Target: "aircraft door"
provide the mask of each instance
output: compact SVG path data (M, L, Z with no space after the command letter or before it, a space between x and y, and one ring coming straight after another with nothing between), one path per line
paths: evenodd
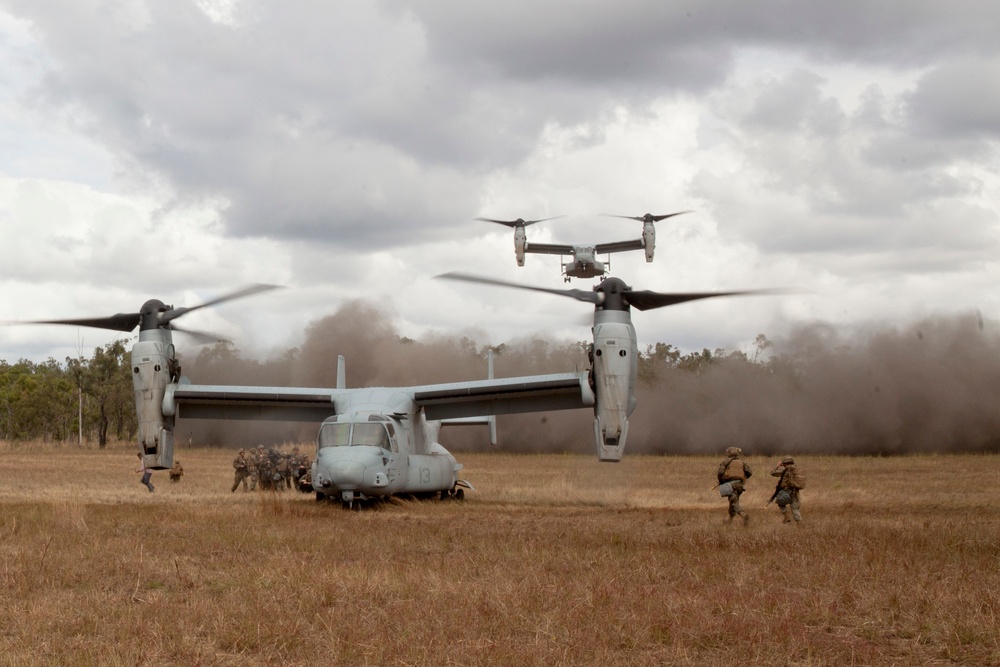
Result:
M400 473L400 455L399 438L405 438L405 432L402 432L398 424L390 421L385 423L386 428L389 435L389 450L388 455L385 459L385 465L389 488L401 487L405 479Z

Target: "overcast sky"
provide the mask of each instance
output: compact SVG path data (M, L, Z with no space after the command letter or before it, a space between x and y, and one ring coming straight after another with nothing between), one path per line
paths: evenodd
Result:
M389 311L404 336L473 333L482 344L542 333L561 339L589 339L588 306L569 299L433 280L440 272L461 271L556 288L564 287L557 256L529 255L524 268L515 265L511 230L473 219L567 216L527 228L529 242L594 243L639 238L640 223L601 216L694 211L659 223L654 263L638 252L613 255L612 272L638 289L685 292L796 285L814 295L713 300L634 314L641 344L662 341L684 348L747 349L758 332L777 337L797 324L821 321L847 328L979 310L988 322L1000 318L998 247L1000 187L1000 8L989 2L846 2L637 0L565 2L359 1L151 0L0 0L0 319L18 320L100 316L135 310L150 297L185 307L256 281L288 288L190 315L182 324L230 335L239 348L262 356L300 344L304 327L353 298L365 299ZM115 336L99 330L44 326L0 328L0 360L88 355ZM595 281L575 280L565 287L588 288Z

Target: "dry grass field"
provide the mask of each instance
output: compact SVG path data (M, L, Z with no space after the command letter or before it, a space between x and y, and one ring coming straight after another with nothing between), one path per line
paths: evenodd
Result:
M394 501L356 514L298 493L230 493L232 451L179 448L186 475L180 484L169 484L165 471L154 474L155 495L139 484L133 449L18 448L0 446L0 665L871 665L1000 665L1000 488L1000 455L919 456L899 458L799 457L807 481L801 526L782 525L776 507L763 507L774 485L767 472L775 459L749 458L756 472L743 503L753 516L750 528L723 525L726 503L711 489L719 457L628 457L616 466L580 456L479 454L458 456L476 490L460 502Z

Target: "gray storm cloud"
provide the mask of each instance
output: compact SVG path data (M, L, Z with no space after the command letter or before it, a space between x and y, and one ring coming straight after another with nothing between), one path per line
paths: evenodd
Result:
M992 100L979 114L956 115L953 109L978 110L984 82L995 78L998 14L979 3L909 3L905 12L875 2L851 7L772 1L754 5L726 0L689 5L633 0L622 5L509 3L484 7L452 2L340 4L306 2L280 7L256 0L234 3L124 3L114 12L95 11L85 4L7 0L0 4L29 24L45 52L46 73L25 97L37 112L70 124L118 157L130 180L168 183L180 201L219 198L227 235L316 240L346 247L399 246L457 229L476 207L486 178L495 171L515 168L533 154L547 126L600 125L611 109L622 105L640 112L653 100L714 92L726 84L742 54L769 50L817 62L838 62L908 71L936 68L910 100L914 116L937 128L941 119L981 126L996 137ZM804 83L790 90L776 90L752 123L786 128L786 112L817 103ZM837 133L837 109L822 99L808 117L812 133ZM975 68L963 67L960 59L973 52L981 61ZM827 160L829 146L805 147ZM781 136L771 146L790 144Z

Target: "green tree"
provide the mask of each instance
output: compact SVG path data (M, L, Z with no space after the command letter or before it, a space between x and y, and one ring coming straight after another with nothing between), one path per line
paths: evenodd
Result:
M93 399L93 408L96 413L96 428L99 447L104 448L108 442L109 429L114 425L115 436L120 439L129 438L136 429L130 358L123 341L116 340L101 348L96 348L83 373L83 391ZM67 365L72 365L68 358Z
M658 342L654 345L647 345L645 352L640 353L638 361L638 376L640 380L648 384L654 381L669 369L675 368L680 358L680 351L672 345Z
M74 385L64 369L52 358L38 365L23 359L12 366L4 363L0 370L0 435L8 439L22 439L65 440L75 422L72 411L74 403Z

